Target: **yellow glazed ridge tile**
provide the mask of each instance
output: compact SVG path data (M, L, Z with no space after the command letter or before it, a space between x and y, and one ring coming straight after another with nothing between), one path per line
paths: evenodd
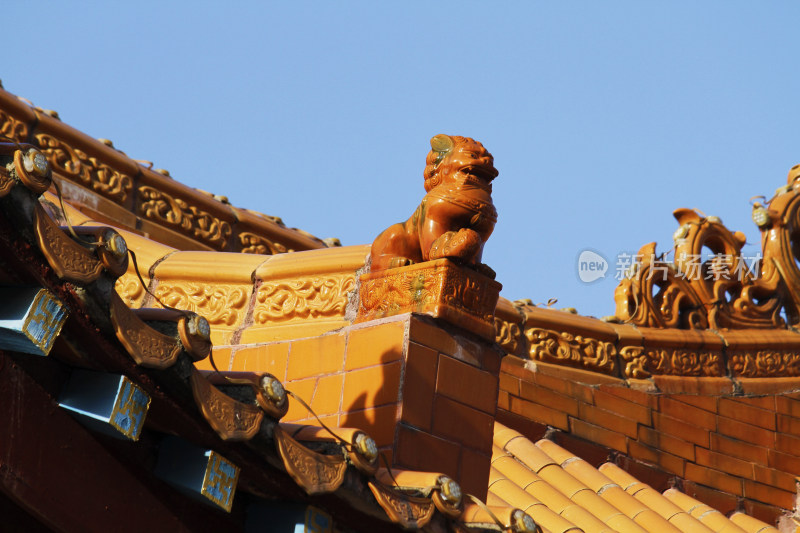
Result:
M174 280L181 281L193 281L207 283L225 283L246 284L252 286L253 274L257 267L266 261L270 256L226 252L180 251L169 256L155 268L155 277L166 282Z
M300 340L317 337L324 334L333 333L351 325L347 321L340 319L327 319L325 320L318 320L296 321L278 324L273 326L263 325L251 325L241 330L240 340L243 345L259 345L294 340Z
M269 256L267 261L255 271L255 279L262 280L303 277L317 274L347 272L354 272L364 266L370 249L369 245L328 248L296 252Z

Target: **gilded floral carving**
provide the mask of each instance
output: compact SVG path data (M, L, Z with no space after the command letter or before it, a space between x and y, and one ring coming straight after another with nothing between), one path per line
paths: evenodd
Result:
M196 207L190 205L185 201L148 186L140 186L138 190L140 197L139 211L145 217L175 228L217 249L224 249L232 232L230 224Z
M24 141L28 138L29 130L27 124L13 117L4 111L0 109L0 136L20 142Z
M128 307L136 307L141 301L144 296L145 292L144 288L138 278L135 274L125 274L116 280L115 287L117 292Z
M294 250L276 242L267 239L262 236L248 232L241 232L239 235L239 240L242 247L241 252L244 253L270 255L281 253L293 252Z
M501 285L492 279L470 269L458 266L447 259L442 259L361 275L360 304L357 322L361 322L408 312L422 313L441 318L488 339L495 339L494 313Z
M496 317L494 318L495 330L495 340L507 353L516 353L520 345L519 341L522 331L519 324L506 321Z
M340 275L338 276L314 277L275 281L266 281L259 286L256 298L256 303L253 316L256 324L263 324L300 318L312 318L332 316L343 316L348 302L349 293L355 288L355 277L351 275Z
M654 375L670 375L704 377L716 377L724 375L721 353L701 350L647 348L639 346L626 346L619 350L620 356L625 365L623 371L626 378L644 379Z
M224 326L232 326L241 322L249 296L250 287L233 285L215 284L211 285L197 282L179 283L162 282L155 288L155 294L162 302L170 307L194 311L207 319L211 325Z
M546 362L565 363L609 374L614 374L616 370L616 349L613 343L570 333L537 328L527 328L524 333L530 344L529 352L531 359Z
M800 376L800 353L793 351L756 350L758 351L738 351L731 354L729 363L733 374L742 377L793 377Z
M131 177L114 169L96 158L90 157L80 149L74 148L48 134L41 133L34 136L42 152L47 158L54 171L119 203L125 202L131 192L133 181Z
M643 379L649 378L652 374L648 369L647 356L644 352L644 348L640 346L626 346L619 350L620 357L625 364L623 371L626 378Z

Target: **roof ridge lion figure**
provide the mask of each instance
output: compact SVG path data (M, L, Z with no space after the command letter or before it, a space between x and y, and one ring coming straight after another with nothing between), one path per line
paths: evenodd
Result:
M492 180L499 174L494 165L492 156L481 143L467 137L438 134L431 139L431 151L427 154L424 185L427 193L411 217L404 222L392 225L380 234L371 245L371 272L401 267L425 261L447 258L494 278L495 272L481 262L483 247L493 230L497 219L497 213L491 198Z

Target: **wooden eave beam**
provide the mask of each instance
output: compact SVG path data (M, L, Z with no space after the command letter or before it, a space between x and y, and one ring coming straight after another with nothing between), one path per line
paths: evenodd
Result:
M130 443L108 442L85 429L65 411L59 408L52 394L44 389L26 370L22 362L30 356L0 353L0 405L4 406L5 416L0 417L0 456L0 490L17 503L29 514L53 529L66 532L105 531L198 531L207 530L240 531L243 522L240 514L227 515L181 495L159 481L147 470L119 458ZM37 371L46 371L41 364Z

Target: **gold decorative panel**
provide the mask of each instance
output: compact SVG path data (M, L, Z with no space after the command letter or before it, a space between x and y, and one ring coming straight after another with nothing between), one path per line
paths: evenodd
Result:
M446 258L362 275L360 279L360 305L356 323L410 312L421 313L442 319L490 340L495 339L494 311L502 284L471 269L460 267Z

